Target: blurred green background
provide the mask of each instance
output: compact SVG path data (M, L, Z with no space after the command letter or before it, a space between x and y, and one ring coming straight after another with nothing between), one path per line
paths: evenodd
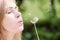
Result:
M22 14L23 19L24 23L24 30L22 36L22 40L37 40L36 33L35 32L34 25L30 22L32 18L37 17L38 17L39 20L38 21L36 24L37 28L39 34L40 40L60 40L60 0L16 0L16 2L19 8L19 10Z

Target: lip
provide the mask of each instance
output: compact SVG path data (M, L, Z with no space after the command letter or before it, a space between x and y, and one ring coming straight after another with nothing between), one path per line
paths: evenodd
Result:
M19 23L18 24L21 26L23 23L23 21L21 20L17 22Z

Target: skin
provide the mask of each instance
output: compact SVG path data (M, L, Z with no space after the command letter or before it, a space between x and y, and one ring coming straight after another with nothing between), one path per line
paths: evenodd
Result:
M10 1L8 1L5 8L7 9L7 12L5 13L4 18L2 23L2 25L5 30L3 30L3 32L2 31L3 35L5 35L6 36L6 40L12 40L14 36L16 33L22 32L24 28L23 28L23 20L22 19L21 13L18 11L18 8L16 4ZM8 35L7 37L6 35ZM6 33L4 34L4 33ZM4 37L2 36L4 38Z

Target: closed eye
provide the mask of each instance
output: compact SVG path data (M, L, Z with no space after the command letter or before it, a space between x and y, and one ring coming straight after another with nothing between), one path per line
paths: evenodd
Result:
M9 14L13 12L11 12L6 13Z

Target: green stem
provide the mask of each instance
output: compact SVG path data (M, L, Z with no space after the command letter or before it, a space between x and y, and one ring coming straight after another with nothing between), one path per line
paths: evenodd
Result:
M37 37L37 39L40 40L39 37L37 30L35 23L34 25L35 30Z

